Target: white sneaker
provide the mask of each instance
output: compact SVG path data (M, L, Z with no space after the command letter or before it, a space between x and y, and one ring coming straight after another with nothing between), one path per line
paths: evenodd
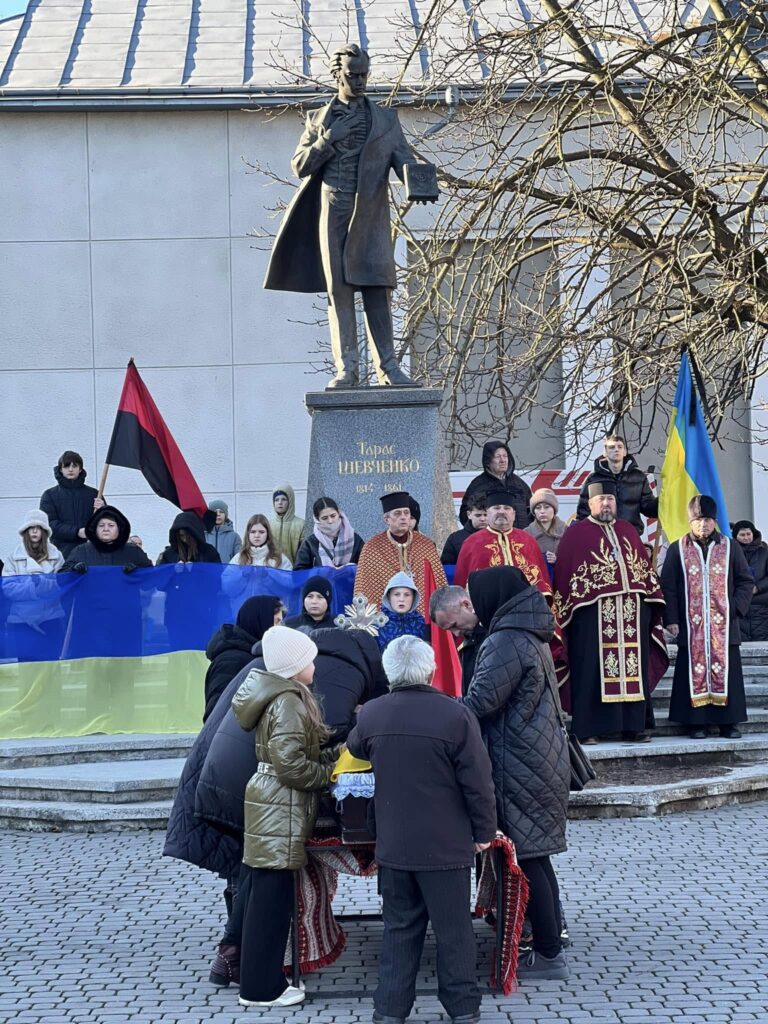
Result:
M251 1001L239 996L239 1004L243 1006L270 1007L282 1007L294 1005L304 1001L306 994L304 988L304 984L300 983L301 987L297 988L289 985L279 997L270 1001Z

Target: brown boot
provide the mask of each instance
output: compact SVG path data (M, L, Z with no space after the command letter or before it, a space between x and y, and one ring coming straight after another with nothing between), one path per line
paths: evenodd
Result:
M228 987L230 982L239 985L240 977L240 946L220 943L216 955L212 964L209 979L211 983L219 987Z

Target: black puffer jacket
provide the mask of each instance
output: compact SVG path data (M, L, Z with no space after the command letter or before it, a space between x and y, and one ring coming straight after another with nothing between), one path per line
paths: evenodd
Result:
M253 660L252 648L256 639L236 624L225 623L213 636L209 642L206 651L206 656L211 663L206 673L204 686L205 694L205 707L203 722L207 720L222 693L231 680L248 664Z
M60 571L69 573L78 564L89 566L120 566L133 565L139 568L151 568L152 562L141 548L128 542L131 532L131 523L119 510L112 506L106 505L91 515L85 527L87 540L73 548ZM112 519L118 525L118 535L116 541L105 543L98 539L96 528L102 518Z
M593 472L588 476L581 489L576 515L577 521L589 517L589 501L588 488L591 483L608 481L614 483L617 491L618 518L631 522L642 536L644 529L644 524L641 514L655 519L658 514L658 499L651 490L647 475L639 468L633 455L626 455L624 461L623 467L618 474L612 474L605 456L595 460Z
M44 492L40 499L39 508L47 514L52 532L51 541L62 553L66 559L74 548L81 543L82 538L78 537L78 531L86 526L94 511L94 500L98 494L96 489L85 484L87 472L83 469L75 480L66 479L58 465L53 470L57 484Z
M246 775L238 794L232 796L228 787L217 792L215 775L204 802L206 809L216 810L211 818L200 816L196 810L196 798L201 777L213 742L223 721L228 718L236 722L231 711L231 701L252 667L264 668L260 643L254 647L255 657L228 684L197 737L184 765L168 821L164 855L186 861L224 876L233 874L242 860L243 850L242 835L245 785L255 769L255 752L253 736L239 727L227 739L227 763L239 765L238 778Z
M459 518L462 525L466 525L468 518L467 510L470 498L480 497L494 490L504 489L514 497L515 527L523 529L531 523L533 519L530 509L531 489L515 472L515 461L508 446L501 441L491 440L484 444L482 458L483 472L473 479L467 487L460 507ZM505 448L509 461L508 470L504 481L492 475L488 470L493 454L500 448Z
M748 545L741 545L741 549L754 580L754 586L758 589L753 595L747 614L740 621L742 641L768 641L768 546L762 541L761 532L755 529L753 542Z
M551 686L556 690L554 666L548 645L554 634L554 620L540 591L530 587L503 605L491 621L488 636L480 648L472 682L463 702L476 714L480 722L492 763L499 827L514 841L518 858L532 858L560 853L566 849L565 831L570 779L570 768L566 742Z
M327 742L332 744L344 741L356 721L355 707L388 692L388 683L382 667L381 654L375 638L362 631L347 631L336 628L315 629L310 635L319 649L315 662L315 675L313 689L320 702L325 722L332 729L332 736Z

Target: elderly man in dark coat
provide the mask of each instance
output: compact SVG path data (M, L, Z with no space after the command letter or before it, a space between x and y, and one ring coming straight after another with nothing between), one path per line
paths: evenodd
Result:
M436 671L433 649L421 639L410 635L394 639L382 656L391 692L364 707L347 741L351 754L371 761L375 777L376 858L379 868L383 906L384 931L373 1024L403 1024L414 1004L415 986L428 920L432 925L437 946L438 997L454 1024L476 1024L481 998L476 979L476 948L469 906L473 854L487 848L496 836L496 819L490 765L476 720L469 711L430 685Z
M370 66L368 53L355 44L348 44L332 53L330 69L338 85L337 98L307 116L306 126L292 161L292 172L304 180L289 206L276 239L264 285L268 289L328 294L332 351L337 374L330 387L353 387L359 384L359 356L354 291L361 291L371 354L380 384L406 385L412 383L399 367L395 352L390 296L397 282L389 212L388 178L391 167L403 181L405 163L415 160L395 110L381 107L364 96Z
M554 665L549 647L555 623L544 596L514 567L506 566L475 571L469 578L469 594L475 614L489 632L478 653L474 674L463 703L478 717L491 760L499 826L514 842L520 866L529 881L528 915L533 929L533 951L518 967L518 978L563 980L570 973L561 940L562 922L558 884L549 856L566 850L565 830L570 781L570 765L565 733L561 722Z

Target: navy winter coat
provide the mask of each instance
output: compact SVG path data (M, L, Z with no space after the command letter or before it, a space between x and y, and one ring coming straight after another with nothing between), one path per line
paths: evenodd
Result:
M52 532L51 537L52 542L62 553L66 559L70 553L83 540L78 535L78 531L85 528L94 511L94 500L98 494L96 489L85 484L87 472L83 469L75 480L66 479L58 465L53 470L57 484L44 492L41 497L39 507L47 514Z

